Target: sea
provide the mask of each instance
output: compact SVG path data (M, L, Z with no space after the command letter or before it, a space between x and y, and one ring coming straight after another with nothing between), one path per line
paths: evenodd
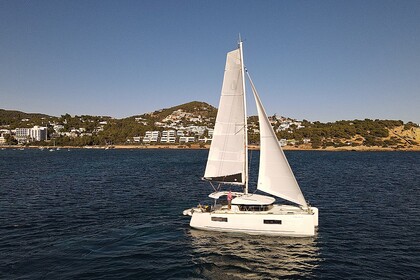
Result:
M213 190L209 184L201 180L208 155L208 150L112 150L78 149L53 151L33 149L17 150L0 150L0 279L420 279L420 152L355 152L289 151L285 152L306 199L319 209L319 228L314 238L271 237L209 232L194 230L189 227L189 217L181 215L184 209L211 202L207 196ZM250 190L255 191L259 153L253 150L250 155Z

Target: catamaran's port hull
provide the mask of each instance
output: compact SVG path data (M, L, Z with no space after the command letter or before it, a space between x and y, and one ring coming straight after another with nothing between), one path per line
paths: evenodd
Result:
M224 212L219 211L211 212L192 211L190 226L196 229L211 231L232 232L259 235L284 236L303 237L315 236L315 230L318 224L318 209L311 206L312 212L299 211L279 214L271 213L245 212L233 213L228 211Z

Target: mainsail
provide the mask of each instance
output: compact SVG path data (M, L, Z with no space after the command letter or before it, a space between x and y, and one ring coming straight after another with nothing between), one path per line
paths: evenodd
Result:
M257 107L260 130L260 160L259 173L257 187L260 190L295 203L307 208L307 204L299 186L275 134L273 129L267 117L266 113L253 83L248 73L247 73L255 99Z
M213 136L205 172L204 179L212 181L235 184L245 184L246 176L246 160L247 154L245 140L245 126L246 116L244 93L243 65L241 59L241 49L239 48L228 53L227 56L221 95Z

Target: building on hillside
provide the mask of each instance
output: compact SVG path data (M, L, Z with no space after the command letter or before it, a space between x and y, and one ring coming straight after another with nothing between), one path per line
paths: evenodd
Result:
M199 135L200 136L204 134L205 130L207 130L207 127L205 126L197 126L191 125L187 127L187 130L192 133L196 135Z
M200 122L201 124L202 120L201 116L197 116L199 117L193 117L188 120L191 122Z
M2 129L0 129L0 145L4 145L6 142L6 137L5 137L8 133L10 136L10 133L11 135L10 130Z
M34 141L42 141L47 140L47 127L34 126L33 128L16 128L15 136L18 142L20 143L24 143Z
M32 141L43 141L47 140L47 127L34 126L34 127L30 129L30 137Z
M161 143L176 143L176 137L174 136L162 136L160 140Z
M146 131L145 136L143 139L143 143L154 143L158 142L158 140L160 136L160 132L158 131Z
M176 131L174 130L165 130L162 132L162 136L160 140L161 143L175 143L176 141Z
M195 141L195 137L191 137L183 136L179 138L179 142L182 143L194 143Z
M54 131L57 133L58 133L63 130L64 130L64 125L59 124L55 124L53 127Z
M279 142L280 146L283 147L287 145L287 140L285 139L280 139Z
M281 123L277 130L277 132L283 131L288 129L290 127L290 123L288 122L283 122L285 123Z
M15 133L15 137L19 144L20 143L25 143L29 141L30 139L30 128L16 128Z
M174 130L164 130L162 133L162 137L175 137L176 135L176 131Z
M177 132L177 136L180 137L185 136L185 131L183 130L178 130Z
M205 137L203 138L199 138L198 142L199 141L201 143L211 143L212 139L213 138L209 138Z

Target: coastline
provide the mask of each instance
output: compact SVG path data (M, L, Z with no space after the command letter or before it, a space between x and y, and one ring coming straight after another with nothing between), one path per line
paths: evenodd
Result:
M52 149L57 149L57 148L65 150L70 149L104 149L123 149L127 150L147 149L178 150L204 150L209 149L210 145L201 146L198 144L193 144L189 145L124 145L102 146L87 146L83 147L67 146L58 146L54 147L48 146L0 146L1 148L10 149L38 149L43 148L47 150ZM302 146L298 147L292 146L285 146L281 148L285 151L323 151L334 152L338 151L357 152L388 152L399 151L416 152L420 152L420 145L412 146L410 147L396 148L373 146L370 147L366 146L358 146L354 147L350 146L340 147L331 147L321 148L315 149L308 145L309 146ZM259 145L249 145L249 150L259 150Z

